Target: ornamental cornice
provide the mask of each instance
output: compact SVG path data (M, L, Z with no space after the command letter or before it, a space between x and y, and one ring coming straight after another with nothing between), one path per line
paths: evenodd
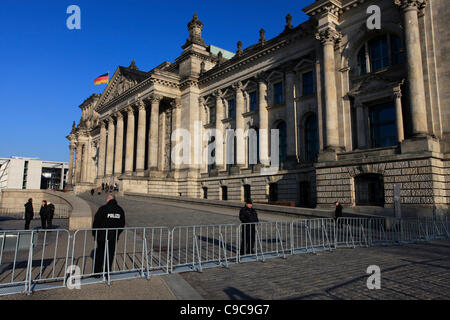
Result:
M405 10L417 9L417 10L421 11L425 8L427 4L427 0L395 0L394 3L402 9Z
M309 6L302 10L306 13L306 14L312 17L319 15L330 14L335 15L333 16L339 17L339 15L343 13L343 6L341 1L337 0L329 0L325 1L317 1L313 4Z

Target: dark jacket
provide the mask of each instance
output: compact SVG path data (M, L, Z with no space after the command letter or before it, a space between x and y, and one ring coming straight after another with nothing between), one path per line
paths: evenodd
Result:
M55 206L54 207L53 203L52 203L47 206L47 218L53 219L54 214L55 210Z
M34 214L32 202L28 201L24 206L25 206L25 219L30 220L32 220L34 216Z
M244 206L240 211L239 218L242 223L254 223L259 222L257 214L255 209Z
M95 215L93 223L93 229L109 228L114 229L121 228L125 227L125 214L123 209L118 205L115 199L109 201L106 205L100 207ZM119 230L116 236L116 231L112 231L108 232L108 239L114 239L121 234L122 230ZM105 231L97 231L97 240L101 241L105 241ZM96 232L94 229L92 235L96 237Z
M48 214L48 206L46 205L42 205L44 206L41 206L39 214L40 214L41 218L46 218Z
M338 217L342 217L342 212L343 208L341 204L339 204L336 206L335 213L335 219L340 218Z

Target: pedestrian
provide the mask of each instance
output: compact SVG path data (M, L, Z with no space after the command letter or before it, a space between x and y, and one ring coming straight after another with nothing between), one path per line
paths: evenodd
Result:
M42 229L46 229L47 210L47 201L45 200L43 200L41 204L40 212L39 212L41 219L41 223Z
M336 201L335 204L335 220L339 219L338 218L342 217L342 212L343 208L341 204L338 202L340 201Z
M90 192L91 194L91 196L93 196L95 192L94 188L93 190L92 188Z
M241 223L243 223L241 231L241 254L254 254L254 249L256 234L256 225L259 221L256 211L253 207L252 199L248 198L244 207L240 210L239 217Z
M52 229L52 221L54 216L55 208L54 204L50 202L48 202L47 207L47 229Z
M105 190L103 190L107 193L109 191L109 187L107 183L105 185Z
M103 192L105 188L105 184L103 181L102 183L102 190Z
M114 195L110 194L106 200L106 204L99 208L94 217L93 229L92 233L97 242L97 246L95 254L95 263L94 272L96 277L105 270L106 272L108 270L104 264L104 260L106 241L108 241L109 270L111 270L115 252L116 245L125 225L125 214L123 209L118 204ZM97 229L113 229L108 231L102 230L94 230Z
M32 198L29 198L27 203L25 203L25 230L29 230L30 224L34 216L34 214L32 202Z

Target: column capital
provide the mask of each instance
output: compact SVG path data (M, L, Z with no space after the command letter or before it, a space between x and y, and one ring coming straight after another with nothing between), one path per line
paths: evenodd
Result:
M173 100L170 102L170 104L174 109L180 108L181 106L181 99L178 98ZM205 99L202 97L199 98L199 102L200 104L200 100L201 98Z
M265 72L264 71L257 73L255 76L255 80L259 83L263 83L267 84L267 78L268 74Z
M243 91L244 90L244 86L241 81L239 81L235 82L233 85L232 83L232 87L236 92L237 94L239 91Z
M163 96L155 93L151 95L150 95L148 99L152 104L155 103L159 103L163 98Z
M395 90L393 94L394 99L401 99L402 97L402 92L399 90Z
M425 8L427 4L427 0L394 0L395 4L405 11L412 10L416 10L421 11Z
M134 107L131 105L127 107L126 106L125 110L128 114L129 116L131 113L131 116L134 112Z
M316 39L320 41L323 45L331 44L332 45L336 45L340 43L342 39L342 34L333 28L329 27L326 28L316 33Z
M136 103L136 104L138 111L145 110L146 106L145 102L143 101L145 100L141 100Z
M106 124L105 121L101 120L103 121L100 121L100 126L102 129L106 128Z
M123 119L123 116L122 111L121 113L120 111L115 114L115 115L117 119Z
M112 115L108 118L108 120L109 124L113 124L114 123L114 119Z
M213 95L216 99L217 100L218 100L223 98L223 94L222 90L219 89L215 91L214 90Z

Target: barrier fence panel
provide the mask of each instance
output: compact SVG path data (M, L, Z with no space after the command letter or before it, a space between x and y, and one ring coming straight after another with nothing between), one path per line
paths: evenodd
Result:
M425 237L421 235L421 232L418 219L402 219L401 222L401 242L404 243L416 242L421 240L425 240Z
M351 247L364 246L366 247L370 245L369 234L370 223L370 219L364 218L338 218L336 222L335 241L335 248L342 247Z
M231 263L236 263L238 258L238 239L235 225L230 224L228 225L210 225L188 226L180 226L174 227L171 233L171 272L200 271L204 268L222 266L226 267Z
M369 235L370 245L390 245L396 243L400 243L402 236L403 227L401 221L397 219L393 218L371 218L369 224L370 226L369 231Z
M0 295L13 294L23 292L30 293L30 268L32 249L35 241L36 233L30 230L31 231L0 231Z
M242 262L251 261L268 258L279 257L281 256L285 258L287 254L292 254L292 245L291 241L292 233L292 222L261 222L259 223L252 223L240 224L238 228L239 246L239 261Z
M334 219L303 219L292 222L292 253L314 252L322 250L331 250L334 248L335 238L335 223Z
M66 287L66 273L68 264L70 245L70 235L67 230L59 229L50 230L34 230L34 242L30 253L31 261L29 264L29 280L31 285L30 290L32 291L36 291L54 288Z
M168 228L160 227L162 228L128 228L106 229L87 229L77 230L73 237L72 260L72 265L79 268L81 279L81 284L107 281L109 285L111 281L143 277L149 278L150 275L165 274L169 273L169 248L170 234Z

